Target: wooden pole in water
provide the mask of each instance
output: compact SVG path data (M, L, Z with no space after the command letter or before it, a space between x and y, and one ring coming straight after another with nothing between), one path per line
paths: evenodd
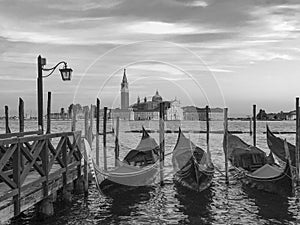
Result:
M119 165L118 164L119 154L119 117L117 117L116 120L116 128L115 143L115 166Z
M19 132L24 132L24 102L22 98L19 98Z
M256 106L254 103L253 108L253 146L256 146Z
M83 174L84 172L83 176L85 183L84 181L84 186L85 194L89 193L88 192L88 167L87 156L85 153L85 157L86 157L84 161ZM90 108L86 107L84 113L85 113L84 120L85 135L85 139L88 140L88 138L89 134L88 136L89 131L88 122L89 109Z
M160 154L160 185L163 186L164 184L164 176L163 172L164 160L165 144L164 139L164 103L162 102L160 103L159 122L159 136Z
M90 119L89 134L90 144L92 147L93 139L93 123L94 113L93 106L91 103L90 112L90 116L89 114Z
M253 117L249 116L249 128L250 136L252 136L252 118Z
M296 181L298 186L299 184L300 179L299 176L300 172L299 170L300 166L299 163L300 159L299 155L300 151L299 140L300 131L299 122L299 97L297 97L296 100L296 149L295 156L296 154L295 160L296 158Z
M103 155L104 161L103 159L104 165L104 169L106 172L107 168L107 154L106 149L107 151L106 146L106 131L107 115L107 107L104 107L103 123Z
M98 167L100 163L99 162L99 154L100 156L99 152L100 150L99 141L100 125L100 100L101 99L97 98L96 105L96 164Z
M19 98L19 132L24 132L24 102L22 98ZM24 158L24 157L20 152L20 163L22 170L24 167L24 166L26 158Z
M47 105L47 127L46 132L47 134L51 133L51 92L48 92Z
M210 107L206 106L206 129L207 127L206 132L206 136L207 152L207 162L209 166L212 164L211 160L211 156L209 142L210 127L209 120L210 120L209 117L209 108Z
M76 120L77 110L76 105L73 104L72 109L72 120L71 131L75 131L76 129Z
M223 145L225 156L225 173L226 181L225 181L227 185L229 185L228 170L228 108L224 108L224 136L223 143L224 147Z
M5 125L6 133L11 133L11 131L9 127L9 118L8 107L9 106L5 105Z

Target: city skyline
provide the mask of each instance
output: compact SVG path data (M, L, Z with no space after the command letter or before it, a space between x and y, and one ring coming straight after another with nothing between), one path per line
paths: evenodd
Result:
M73 70L73 78L71 82L61 82L58 70L51 77L44 79L44 108L46 108L46 100L47 90L52 92L52 107L54 111L73 102L85 105L94 104L98 96L101 100L101 105L111 107L118 103L123 68L127 69L131 91L130 102L135 102L138 96L151 96L156 88L164 98L171 99L175 96L185 105L193 105L202 106L208 104L212 107L229 107L229 115L250 115L253 103L269 112L290 111L294 109L295 97L299 96L298 85L300 79L297 74L300 68L300 4L296 1L257 1L251 0L241 1L233 0L221 1L211 0L201 1L197 0L179 1L175 0L157 1L126 0L102 1L45 1L41 4L34 0L25 2L21 1L0 1L0 18L2 22L0 32L0 75L1 87L0 106L8 105L11 112L17 114L18 98L22 97L25 102L25 110L35 112L37 107L36 84L37 71L36 58L40 54L47 59L47 68L64 59ZM0 114L4 115L4 108Z

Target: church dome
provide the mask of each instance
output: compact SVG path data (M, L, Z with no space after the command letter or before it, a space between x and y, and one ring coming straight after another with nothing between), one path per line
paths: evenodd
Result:
M158 90L157 90L155 94L152 98L152 101L155 102L161 102L162 101L162 97L159 95Z

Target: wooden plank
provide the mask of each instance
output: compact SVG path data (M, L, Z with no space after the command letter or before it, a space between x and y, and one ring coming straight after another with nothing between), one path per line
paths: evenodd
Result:
M0 134L0 139L3 139L15 137L19 137L31 135L38 135L43 133L40 131L27 131L25 132L20 132L12 133Z
M33 156L25 147L21 145L21 151L22 153L29 162L33 162L34 160L33 166L39 173L42 177L43 176L45 175L44 171L40 168L39 164L36 162L38 158L38 155L35 159Z
M41 141L35 150L35 152L34 152L32 161L28 164L26 166L23 171L22 171L20 180L21 184L23 183L27 175L29 174L30 170L35 163L38 156L43 149L46 145L46 142L45 141Z
M65 186L67 184L68 168L68 162L67 151L67 147L66 138L64 138L64 140L62 148L62 159L65 166L65 169L67 169L63 172L62 177L63 175L63 185Z
M0 170L1 172L3 168L8 162L8 161L11 157L15 151L18 147L18 145L16 144L13 145L11 145L9 150L8 148L8 152L7 150L6 153L1 157L0 162Z
M17 189L12 189L14 190L9 190L9 191L5 193L5 195L0 196L0 202L2 202L10 198L11 198L19 193L19 190Z
M20 167L20 160L21 156L20 151L21 153L20 147L20 143L19 143L16 150L13 153L13 178L15 185L16 183L16 188L18 188L19 190L18 195L16 195L13 197L14 207L14 215L16 216L20 214L20 190L21 185L20 174L21 174Z
M1 170L0 175L0 176L3 182L4 181L10 188L14 189L17 188L17 184L9 178L7 174L2 172Z

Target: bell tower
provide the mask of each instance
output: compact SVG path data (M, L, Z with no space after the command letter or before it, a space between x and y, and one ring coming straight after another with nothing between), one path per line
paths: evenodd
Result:
M123 80L122 78L121 89L121 109L127 110L129 107L129 92L127 79L126 74L126 69L124 69Z

